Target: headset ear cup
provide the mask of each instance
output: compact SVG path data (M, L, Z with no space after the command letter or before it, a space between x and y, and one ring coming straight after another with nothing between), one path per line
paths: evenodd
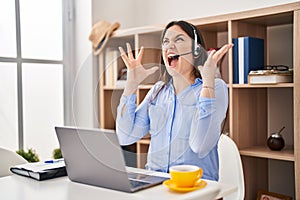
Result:
M201 49L199 45L195 45L194 52L193 53L195 57L198 57L200 54Z

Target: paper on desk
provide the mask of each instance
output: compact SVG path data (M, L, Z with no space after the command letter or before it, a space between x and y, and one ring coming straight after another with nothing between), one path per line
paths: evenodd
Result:
M34 172L39 172L47 170L52 169L58 168L65 167L65 163L63 159L62 159L57 162L50 163L40 162L32 163L28 163L20 165L14 166L16 168L25 169Z

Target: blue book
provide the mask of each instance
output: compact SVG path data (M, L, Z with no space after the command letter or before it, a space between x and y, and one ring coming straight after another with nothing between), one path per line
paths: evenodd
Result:
M255 70L261 70L264 64L264 40L259 38L249 37L240 37L238 38L233 38L233 42L236 47L234 47L233 52L233 76L234 80L233 81L234 83L243 84L247 84L248 82L248 75L250 71Z
M233 38L233 45L234 43L233 50L233 83L238 84L239 82L239 77L238 74L239 76L238 66L239 68L238 63L238 38Z

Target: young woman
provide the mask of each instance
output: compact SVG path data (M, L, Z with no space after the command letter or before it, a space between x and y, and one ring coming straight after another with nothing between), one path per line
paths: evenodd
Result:
M136 97L135 92L139 84L149 75L155 72L158 68L157 66L147 70L142 66L141 62L144 51L142 47L136 59L134 58L129 44L127 44L127 53L120 47L121 56L128 70L127 81L124 92L119 103L116 123L117 127L117 134L121 145L128 145L136 142L149 132L151 136L151 140L147 160L146 169L167 172L172 165L188 164L197 165L203 169L203 178L213 180L218 180L218 173L219 165L218 160L217 145L221 129L221 124L225 118L228 105L228 90L224 81L220 79L215 79L217 63L232 46L232 44L225 45L218 51L213 50L207 54L204 47L204 43L201 34L196 27L189 23L184 21L173 21L167 25L162 35L162 55L166 70L163 75L164 81L157 82L148 93L142 103L136 108Z

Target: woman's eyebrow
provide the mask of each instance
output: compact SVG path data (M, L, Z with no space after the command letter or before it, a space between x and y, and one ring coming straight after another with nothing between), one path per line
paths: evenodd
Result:
M183 34L178 34L178 36L177 34L175 38L182 37L182 36L185 37L185 35Z
M183 34L179 34L174 37L176 39L180 37L187 37ZM164 40L170 40L170 38L168 37L164 37Z

